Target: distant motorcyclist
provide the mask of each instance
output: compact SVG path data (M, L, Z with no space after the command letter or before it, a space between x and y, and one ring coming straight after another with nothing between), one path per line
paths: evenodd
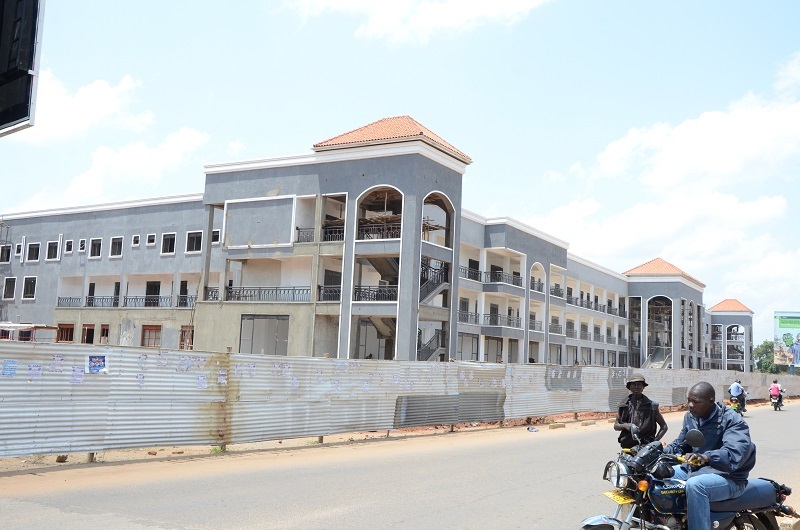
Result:
M650 400L643 392L647 384L643 375L634 373L625 385L631 392L627 398L619 404L617 417L614 426L614 430L621 431L618 440L622 448L630 448L640 443L644 444L661 439L668 430L668 426L659 409L658 403ZM635 431L639 439L638 443L633 435ZM657 432L656 425L660 426Z
M729 387L729 392L731 396L737 398L741 404L741 408L742 412L746 412L746 397L747 393L744 388L741 384L741 379L735 380L733 384Z
M777 397L778 399L779 406L783 407L783 390L777 379L774 379L772 383L769 388L769 393L771 397Z

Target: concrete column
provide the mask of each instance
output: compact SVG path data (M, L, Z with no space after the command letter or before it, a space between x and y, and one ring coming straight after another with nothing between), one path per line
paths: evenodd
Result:
M208 285L210 270L212 241L214 210L214 206L210 205L206 205L206 224L205 239L203 247L203 266L201 271L200 286L200 291L198 294L198 301L205 300L206 289ZM220 248L222 248L222 242L220 242Z

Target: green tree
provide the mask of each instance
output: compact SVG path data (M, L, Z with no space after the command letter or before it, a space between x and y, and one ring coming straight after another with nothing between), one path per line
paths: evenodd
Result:
M772 373L770 374L784 373L788 371L788 367L774 364L774 342L766 339L763 343L755 347L753 351L753 357L756 370L762 373Z

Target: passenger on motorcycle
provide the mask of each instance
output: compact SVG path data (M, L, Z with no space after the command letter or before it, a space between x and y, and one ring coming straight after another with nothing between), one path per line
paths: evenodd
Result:
M744 388L741 384L741 380L735 380L733 384L729 388L729 392L732 397L736 397L741 403L742 412L746 412L746 397L747 393Z
M783 390L777 379L774 379L772 383L769 388L769 393L771 397L777 397L779 405L783 407L783 393L782 395Z
M664 453L681 454L690 462L697 462L692 466L684 464L675 467L674 478L686 480L688 530L707 530L711 528L710 502L737 498L744 492L750 470L754 467L756 459L756 446L751 442L748 425L741 416L721 403L715 401L715 392L713 386L706 382L700 382L691 387L687 401L688 411L684 416L682 430L676 439L664 448ZM705 435L702 447L690 448L685 442L686 433L691 429L698 429Z
M614 426L614 430L621 431L618 440L622 448L630 448L640 443L645 444L662 438L668 429L667 423L660 412L658 403L651 400L642 393L647 384L643 375L634 373L625 385L631 392L627 398L619 404L617 417ZM635 426L640 441L634 440L633 431ZM656 433L656 424L660 427Z

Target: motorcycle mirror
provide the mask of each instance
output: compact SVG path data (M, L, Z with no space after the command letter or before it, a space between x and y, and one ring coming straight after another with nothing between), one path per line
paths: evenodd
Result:
M687 432L685 438L685 442L695 448L702 446L704 442L704 436L702 432L696 429L692 429Z

